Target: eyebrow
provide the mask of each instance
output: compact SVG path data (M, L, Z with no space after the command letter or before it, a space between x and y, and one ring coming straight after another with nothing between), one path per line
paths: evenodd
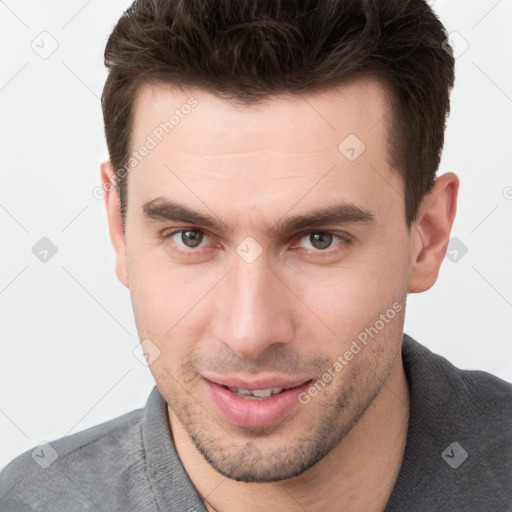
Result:
M317 209L303 214L293 215L279 221L267 230L269 236L275 237L290 233L301 229L318 227L324 225L363 223L370 224L374 222L375 218L372 212L351 203L342 202ZM197 225L228 233L233 232L233 228L216 216L211 216L197 212L176 201L159 197L143 204L143 213L146 220L165 221L178 221Z

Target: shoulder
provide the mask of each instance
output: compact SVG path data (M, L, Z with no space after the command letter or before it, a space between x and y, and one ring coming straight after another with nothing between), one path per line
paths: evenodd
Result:
M435 398L437 402L431 405L439 408L458 409L463 407L464 416L485 417L486 422L491 419L512 421L512 384L485 371L477 370L460 369L445 358L433 352L404 333L404 341L402 353L405 370L407 374L412 393L426 405L425 402L431 402Z
M0 473L0 510L31 510L29 503L41 503L64 506L67 499L72 500L81 494L81 502L85 499L84 494L92 496L99 485L106 485L115 488L118 484L117 480L127 469L144 461L141 427L144 409L137 409L116 418L74 434L51 441L32 448L13 459ZM13 503L12 508L5 508L7 503Z
M512 502L512 384L484 371L460 369L443 357L433 352L405 334L402 349L402 359L409 386L411 405L407 444L401 471L391 503L413 503L420 498L425 509L440 510L501 510L504 504Z

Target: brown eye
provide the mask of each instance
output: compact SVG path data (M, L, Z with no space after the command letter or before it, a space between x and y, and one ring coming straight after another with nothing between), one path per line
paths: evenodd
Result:
M202 241L204 236L202 232L195 230L183 230L179 233L181 233L181 241L186 247L193 248L199 246Z
M198 229L182 229L171 232L163 237L171 242L173 249L179 253L190 253L200 252L196 250L203 242L209 238L204 232Z
M299 238L297 246L308 251L310 255L316 253L319 257L321 253L326 256L331 255L335 252L348 248L351 243L350 235L346 234L338 234L326 231L315 231L313 232L305 233Z
M330 233L316 232L318 233L311 233L308 237L311 244L314 248L322 250L328 248L332 243L333 239L333 235Z

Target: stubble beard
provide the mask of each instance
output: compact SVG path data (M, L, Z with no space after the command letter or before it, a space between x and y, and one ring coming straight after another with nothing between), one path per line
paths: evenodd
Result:
M376 379L374 372L368 370L366 358L361 358L358 363L344 369L345 374L336 376L328 386L308 404L300 404L297 412L304 414L302 408L306 408L315 402L315 407L320 409L317 420L313 419L303 427L303 434L285 444L279 442L279 447L268 447L273 433L279 434L281 438L288 425L294 423L293 418L286 418L282 424L258 429L238 427L232 435L229 427L223 428L195 399L184 401L179 392L170 394L168 404L199 452L210 465L219 473L235 481L251 483L277 482L297 477L316 464L341 442L361 417L381 390L384 382L392 369L395 355L387 353L388 357L383 365L375 369L380 377ZM371 357L381 357L384 353L380 350Z

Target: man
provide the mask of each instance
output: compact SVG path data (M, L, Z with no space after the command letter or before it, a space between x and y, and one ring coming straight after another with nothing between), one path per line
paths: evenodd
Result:
M110 159L101 168L111 238L116 254L116 276L130 291L139 336L156 385L144 408L49 444L58 456L49 466L35 463L30 451L16 458L0 475L0 510L219 511L504 511L512 508L512 385L484 372L459 370L402 332L407 294L428 290L436 281L455 217L459 179L451 173L436 177L453 79L453 57L445 49L446 32L429 7L421 0L299 2L139 0L121 17L107 44L105 59L109 72L102 101Z

